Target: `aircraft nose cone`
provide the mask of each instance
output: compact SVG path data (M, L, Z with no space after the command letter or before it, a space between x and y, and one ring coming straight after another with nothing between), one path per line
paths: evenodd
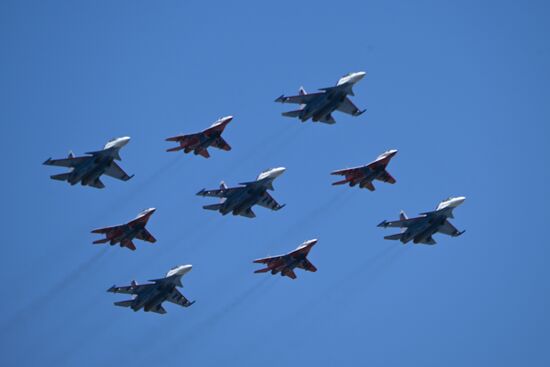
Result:
M130 139L131 141L130 137L122 137L118 139L117 140L117 145L121 147L124 146L129 143Z
M454 199L454 203L455 202L457 206L462 204L462 202L463 204L466 198L463 196L459 197L458 197Z
M186 273L192 270L193 266L191 265L183 265L182 268L182 272L185 273Z
M315 245L318 241L318 239L313 239L306 241L305 245L307 246L311 246Z
M277 167L279 168L275 168L272 170L272 174L276 177L280 176L282 174L286 171L286 168L282 167Z
M355 82L359 81L359 80L363 79L367 72L361 71L353 74L352 80Z

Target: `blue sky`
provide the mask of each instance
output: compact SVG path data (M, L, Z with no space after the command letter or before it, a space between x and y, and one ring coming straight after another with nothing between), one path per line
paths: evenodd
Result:
M549 6L545 1L291 1L259 2L143 1L6 1L0 2L0 126L4 175L1 181L3 238L0 273L4 286L0 312L0 365L48 365L71 366L175 364L213 366L222 363L275 366L291 364L397 366L409 365L436 366L546 366L550 364L548 209L550 86ZM290 107L274 103L276 96L333 85L343 73L365 70L368 74L355 88L354 103L369 111L357 118L337 113L335 126L302 123L279 115ZM276 213L258 207L255 220L220 215L200 208L211 201L194 195L200 188L215 188L222 179L231 185L255 178L261 170L284 165L288 171L276 181L275 199L288 206ZM121 152L123 169L136 175L129 183L105 178L105 190L69 185L47 178L63 170L40 165L46 158L97 150L111 138L126 135L133 139ZM410 215L433 209L439 201L454 194L468 197L452 223L468 232L458 239L437 235L437 246L405 246L382 238L393 232L375 227L383 219L395 219L402 208ZM175 265L192 263L195 267L184 279L184 294L198 302L186 310L167 304L168 315L137 313L111 305L125 296L105 292L112 285L157 278ZM212 159L165 152L167 136L201 130L223 115L236 116L224 133L232 152L211 150ZM138 243L138 251L92 245L91 229L126 222L147 206L158 208L148 225L158 244ZM388 168L398 184L377 183L377 192L331 186L331 170L368 163L390 147L400 150ZM255 274L252 259L287 252L311 237L320 240L309 256L319 272L298 274L298 280Z

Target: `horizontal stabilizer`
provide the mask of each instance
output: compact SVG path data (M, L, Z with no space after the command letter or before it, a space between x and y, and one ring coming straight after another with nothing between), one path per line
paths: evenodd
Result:
M207 205L203 206L203 209L210 210L218 211L222 207L223 203L217 203L219 204L215 204Z
M392 240L400 240L402 237L402 233L400 233L396 234L383 237L385 238L383 239Z
M133 303L133 300L125 300L127 301L122 301L114 302L114 305L122 307L131 307Z
M62 181L67 181L69 179L70 175L70 173L62 173L64 174L59 174L50 176L51 179Z
M344 179L346 180L336 181L338 182L333 182L332 185L340 185L349 183L352 180Z
M167 149L166 151L168 152L172 152L177 151L184 149L184 147L182 146L178 146L176 147Z
M301 109L292 111L284 112L283 111L282 115L288 117L299 117L302 111Z
M267 267L268 268L265 268L254 271L254 273L264 273L270 271L271 269Z

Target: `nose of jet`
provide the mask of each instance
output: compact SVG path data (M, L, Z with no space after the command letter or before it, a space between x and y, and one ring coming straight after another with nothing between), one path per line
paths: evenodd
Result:
M115 143L115 146L121 148L129 143L130 139L131 141L130 137L125 136L127 137L122 137L117 139Z
M286 170L286 168L282 167L276 167L278 168L274 168L269 172L269 176L275 178L283 174Z
M362 71L354 73L350 76L350 81L354 83L355 83L363 79L366 74L366 72Z
M143 212L147 215L152 215L156 210L156 208L150 208L148 209L147 209Z
M456 207L464 203L464 202L466 198L463 196L459 197L457 197L452 199L452 206Z
M230 122L233 118L233 116L224 116L226 117L222 117L220 120L221 123L226 124Z
M318 242L318 239L312 239L307 241L303 244L306 246L312 247L314 245Z
M177 274L179 275L183 275L187 273L192 270L192 265L181 265L177 270Z

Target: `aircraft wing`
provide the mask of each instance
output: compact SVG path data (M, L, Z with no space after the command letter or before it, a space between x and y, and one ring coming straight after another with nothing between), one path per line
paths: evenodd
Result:
M71 168L81 164L82 163L92 158L94 158L90 156L83 156L79 157L71 157L63 159L52 159L50 158L43 163L45 165L58 166L63 167L67 167Z
M278 210L282 209L285 205L280 205L266 190L260 199L256 204L272 210Z
M133 177L133 175L129 176L117 163L113 161L109 167L105 170L104 174L123 181L127 181Z
M331 175L335 175L352 176L356 176L360 174L362 175L365 167L363 166L359 167L355 167L339 170L331 172Z
M174 141L182 143L192 143L198 140L200 135L200 133L193 133L195 134L180 135L167 138L166 141Z
M195 301L191 302L176 289L174 289L170 294L166 300L175 304L179 305L183 307L187 307L191 306L194 302Z
M355 116L357 116L363 113L365 111L363 110L359 110L353 103L350 99L346 97L342 103L337 107L337 110L341 112Z
M221 137L216 138L211 144L212 148L213 147L227 151L231 150L231 146Z
M256 263L260 263L269 265L274 263L276 262L280 262L284 256L285 255L276 255L278 256L274 256L263 258L257 259L252 262Z
M439 228L438 227L438 232L451 236L457 236L461 234L461 232L455 227L447 220L446 220L443 225Z
M110 233L112 232L121 230L124 226L125 225L116 225L118 226L105 227L92 230L91 233L104 234Z
M135 284L137 285L123 286L119 287L113 286L109 289L108 288L108 292L126 294L132 294L132 295L141 293L143 291L153 286L155 286L155 284Z
M236 192L247 188L243 187L233 187L235 188L215 189L211 190L207 190L203 189L196 194L196 195L200 196L213 197L225 198Z
M157 241L156 240L154 236L146 229L144 228L139 232L137 233L136 238L141 240L153 243Z
M376 177L377 180L392 184L396 183L396 181L394 177L390 175L387 171L384 171L380 176Z
M410 218L393 221L384 221L382 222L377 226L382 227L398 227L396 228L408 227L421 221L427 220L426 219L426 217L417 217L413 218Z
M276 102L286 103L297 104L307 104L309 103L318 97L324 94L323 92L317 92L319 93L299 94L301 95L289 96L280 96L280 97L276 99Z

